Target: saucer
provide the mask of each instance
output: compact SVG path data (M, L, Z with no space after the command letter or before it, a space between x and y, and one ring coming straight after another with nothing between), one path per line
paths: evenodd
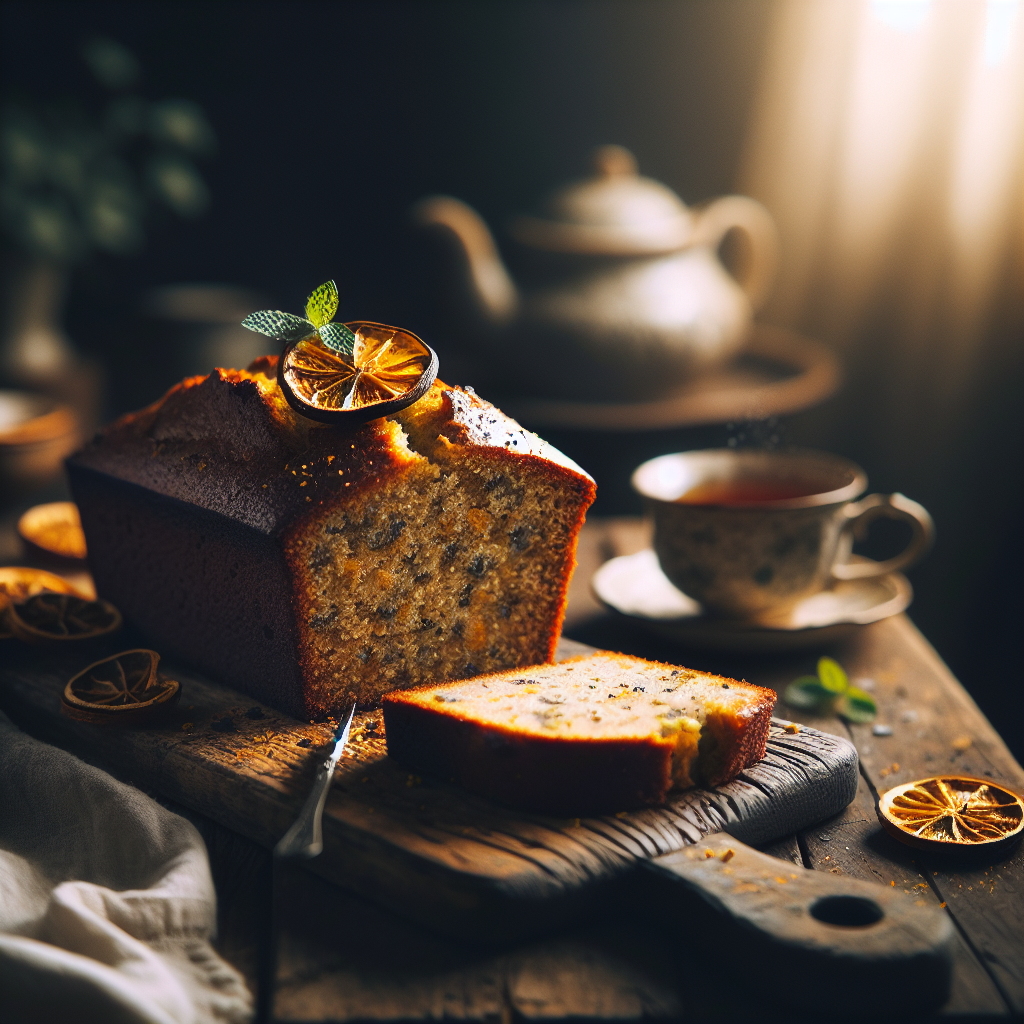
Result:
M591 583L594 594L606 607L664 637L695 647L756 653L791 650L832 643L854 632L857 626L875 622L906 610L912 599L912 587L904 575L895 572L872 578L838 581L830 588L809 596L784 615L770 621L732 620L706 616L700 604L676 588L662 572L654 551L649 548L635 554L613 558L598 569Z

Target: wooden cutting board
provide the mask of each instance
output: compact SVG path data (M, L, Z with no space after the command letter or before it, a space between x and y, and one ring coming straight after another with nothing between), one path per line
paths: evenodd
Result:
M348 749L340 764L324 816L324 852L308 866L337 884L351 888L407 916L446 932L509 935L548 927L577 913L596 892L643 861L687 847L706 835L724 830L743 842L758 844L780 838L840 811L857 793L858 759L852 744L833 736L773 720L766 758L716 790L681 791L665 806L577 820L533 815L495 805L438 780L412 776L387 758L381 713L372 711L357 715ZM230 689L163 665L183 686L180 704L159 728L127 729L74 722L60 713L60 695L69 677L82 666L82 656L49 655L7 642L0 671L0 707L25 728L116 769L124 777L195 810L270 849L292 824L308 793L317 765L332 741L333 725L299 722ZM564 658L592 650L564 640L558 653Z

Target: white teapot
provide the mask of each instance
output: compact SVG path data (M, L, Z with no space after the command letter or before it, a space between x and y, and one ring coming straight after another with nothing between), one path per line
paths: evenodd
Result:
M474 332L483 349L474 356L512 389L524 394L607 401L636 401L668 395L696 370L728 360L744 346L754 313L769 291L776 265L777 243L773 220L762 205L744 196L726 196L689 209L670 188L638 174L634 156L620 146L603 146L595 152L595 175L554 192L539 216L521 216L512 221L511 234L531 257L536 280L531 286L516 287L500 259L492 235L477 213L459 200L442 196L425 199L414 210L420 224L449 230L458 239L466 258L466 282L475 307ZM717 255L725 234L735 228L747 236L746 257L737 278L728 272Z

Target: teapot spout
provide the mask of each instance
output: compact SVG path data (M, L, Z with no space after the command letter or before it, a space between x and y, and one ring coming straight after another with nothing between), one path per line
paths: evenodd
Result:
M412 211L414 220L419 226L446 229L458 239L466 258L469 289L483 318L496 327L505 326L515 318L518 306L517 290L500 258L492 235L482 218L468 205L452 197L433 195L416 204Z

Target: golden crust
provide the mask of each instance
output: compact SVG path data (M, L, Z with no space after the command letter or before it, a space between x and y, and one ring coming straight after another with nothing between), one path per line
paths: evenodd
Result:
M157 404L120 418L68 462L100 590L123 607L157 646L295 714L330 714L345 700L375 701L387 689L551 659L557 643L580 526L595 493L594 482L579 467L474 394L436 382L423 400L391 417L345 428L315 423L295 414L276 386L277 357L262 357L245 370L219 370L176 384Z

